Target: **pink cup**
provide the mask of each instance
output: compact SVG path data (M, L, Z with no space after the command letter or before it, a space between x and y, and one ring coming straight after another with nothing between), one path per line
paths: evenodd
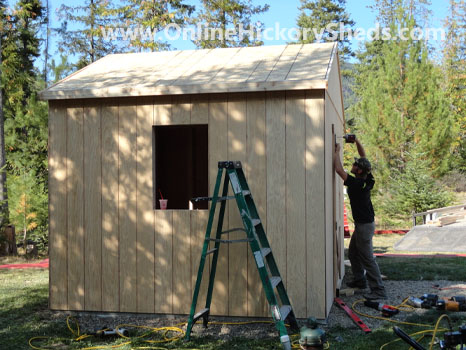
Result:
M166 199L160 199L159 201L160 205L160 209L162 210L166 210L167 208L168 200Z

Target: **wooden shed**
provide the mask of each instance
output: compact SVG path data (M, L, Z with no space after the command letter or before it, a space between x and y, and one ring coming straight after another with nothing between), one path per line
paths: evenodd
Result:
M332 159L335 139L344 134L344 120L339 62L336 43L292 45L109 55L73 74L40 93L49 103L50 309L65 310L185 314L189 312L208 215L207 206L191 206L189 198L212 194L218 161L235 160L241 161L297 317L326 318L344 273L343 252L343 205L342 182L334 173ZM221 247L211 315L270 316L252 255L246 243ZM233 202L227 209L225 224L231 228L241 226L241 219ZM168 200L168 210L159 210L161 195Z

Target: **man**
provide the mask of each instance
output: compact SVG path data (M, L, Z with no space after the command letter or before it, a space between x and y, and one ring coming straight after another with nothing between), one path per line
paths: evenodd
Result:
M371 293L363 296L369 300L386 299L386 294L378 265L373 255L373 243L372 241L375 229L374 214L370 193L373 187L375 182L371 172L371 163L367 160L364 148L356 137L355 141L360 158L355 158L351 171L354 177L344 171L340 158L340 144L336 145L334 160L335 171L344 181L344 185L347 186L355 227L349 246L349 257L353 274L353 280L347 283L347 287L365 289L369 283Z

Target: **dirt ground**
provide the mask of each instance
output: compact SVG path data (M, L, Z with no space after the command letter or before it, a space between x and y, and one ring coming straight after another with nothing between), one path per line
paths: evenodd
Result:
M115 327L121 324L129 324L144 325L158 328L177 325L185 330L186 326L178 324L187 322L187 316L175 315L108 314L84 312L86 313L71 313L79 322L82 331L91 332L106 327ZM258 320L265 321L270 323L257 323L240 325L210 324L206 330L202 325L202 319L193 327L192 337L214 336L225 340L236 337L255 338L263 338L276 337L277 333L271 319L229 318L212 316L209 321L218 323L243 322ZM466 283L458 281L385 281L388 298L384 303L397 306L402 303L404 299L410 296L419 297L426 293L436 294L440 296L466 295ZM338 326L349 329L359 330L359 328L343 310L334 305L327 319L321 327L326 330L333 327ZM339 296L350 308L355 301L362 300L364 291L358 290L351 296ZM370 328L374 330L380 327L386 321L360 316L364 323ZM402 311L391 319L403 321L414 313L422 314L428 311L422 308L409 312ZM379 311L366 307L361 302L354 307L358 311L373 316L381 316ZM54 313L53 318L57 319L64 318L69 314L61 313ZM299 320L300 325L304 324L304 320Z

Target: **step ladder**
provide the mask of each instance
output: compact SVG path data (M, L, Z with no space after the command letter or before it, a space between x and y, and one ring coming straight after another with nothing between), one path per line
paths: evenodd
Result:
M285 350L291 350L291 343L285 323L286 320L292 331L298 331L297 321L282 280L255 205L242 168L241 161L223 161L218 163L218 172L213 197L201 197L192 199L196 201L205 200L212 201L197 277L185 338L189 340L193 325L202 317L204 326L207 327L220 245L222 243L231 243L248 242L252 250L273 319L280 336L281 342ZM244 228L233 229L222 232L223 221L225 212L226 200L235 199L243 222ZM212 259L205 308L195 314L196 306L207 256L213 254ZM228 240L221 239L221 235L235 231L245 231L247 235L246 239ZM211 238L211 231L217 203L221 202L215 238ZM222 194L219 198L219 190L224 171L225 171ZM229 183L231 183L234 196L228 196ZM210 249L209 242L215 242L214 248Z

